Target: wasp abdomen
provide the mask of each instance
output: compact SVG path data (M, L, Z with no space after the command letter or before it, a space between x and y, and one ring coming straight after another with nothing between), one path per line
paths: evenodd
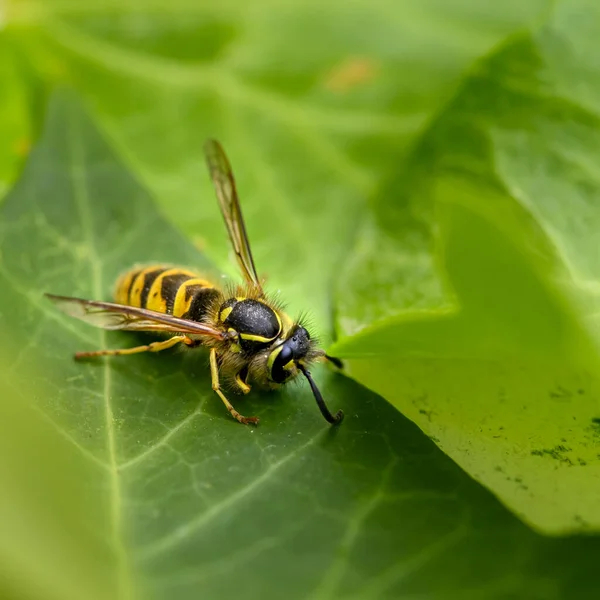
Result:
M213 303L222 295L210 282L202 278L198 273L180 268L155 265L127 272L120 278L115 291L115 298L118 303L151 310L196 321L201 321L210 313Z
M179 317L196 321L203 321L213 313L213 306L216 301L222 297L221 293L213 287L206 286L202 280L196 278L188 280L181 285L178 290L172 315Z

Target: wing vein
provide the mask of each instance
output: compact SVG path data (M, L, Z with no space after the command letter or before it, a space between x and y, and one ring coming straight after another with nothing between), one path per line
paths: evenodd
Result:
M221 211L238 264L247 283L254 285L262 292L262 287L256 269L243 217L232 169L228 159L221 145L215 140L207 140L204 147L206 160Z

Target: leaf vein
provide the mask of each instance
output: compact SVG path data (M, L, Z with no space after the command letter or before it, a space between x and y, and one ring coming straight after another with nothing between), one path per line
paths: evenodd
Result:
M177 527L171 532L142 548L139 552L139 558L144 559L152 558L171 549L179 543L183 541L209 523L221 514L230 509L269 481L278 471L312 445L323 433L319 432L304 444L297 448L265 470L261 475L245 486L239 489L218 503L189 521Z
M109 502L111 537L115 550L117 562L117 599L126 600L133 598L132 584L127 553L122 536L122 503L120 475L118 471L117 446L114 425L114 414L111 402L111 378L110 363L106 360L103 365L103 397L105 412L110 490L109 495ZM86 173L83 167L83 150L80 132L75 121L72 121L69 138L71 153L70 168L75 202L84 235L87 239L89 250L88 256L91 267L92 284L95 297L101 297L103 284L102 279L102 264L97 252L96 243L91 212ZM99 328L98 333L101 346L104 347L106 343L106 331Z
M169 445L169 441L183 428L187 425L199 415L203 413L204 400L201 400L193 412L192 412L175 426L171 429L161 438L155 443L139 454L131 459L120 464L117 468L121 471L128 469L142 462L155 452L161 448Z

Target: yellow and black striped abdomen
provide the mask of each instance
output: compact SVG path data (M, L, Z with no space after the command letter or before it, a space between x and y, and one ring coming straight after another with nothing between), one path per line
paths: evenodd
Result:
M196 273L187 269L157 265L134 269L124 274L118 281L115 292L115 299L117 303L151 310L197 321L203 320L214 302L222 295L211 283Z

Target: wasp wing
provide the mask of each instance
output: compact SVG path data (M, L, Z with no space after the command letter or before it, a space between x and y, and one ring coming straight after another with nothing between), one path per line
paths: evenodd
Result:
M253 284L262 292L262 288L256 270L244 222L231 166L221 145L215 140L207 140L204 147L206 159L210 174L233 248L239 265L246 282Z
M70 316L77 318L94 326L110 330L143 331L152 331L195 334L220 339L225 339L227 334L208 325L145 309L107 302L86 300L78 298L44 294L56 304L61 311Z

